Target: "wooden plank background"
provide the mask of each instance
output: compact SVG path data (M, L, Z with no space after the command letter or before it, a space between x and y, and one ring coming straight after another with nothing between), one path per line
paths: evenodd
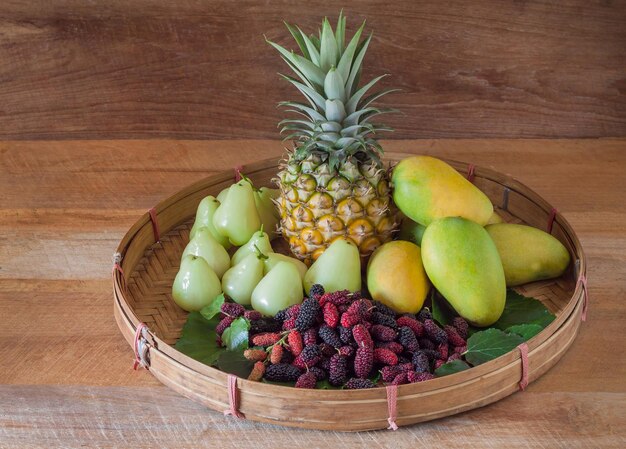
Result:
M312 33L323 15L335 18L339 7L332 2L152 0L3 0L0 4L0 139L187 138L191 139L278 138L276 125L281 115L274 104L299 95L285 82L279 82L276 72L286 70L278 55L264 42L263 35L285 45L293 45L281 19L296 22ZM589 137L626 135L626 4L622 1L599 0L529 1L476 0L472 1L375 1L351 1L345 11L352 29L364 18L375 33L366 65L366 75L391 73L385 84L403 89L385 101L405 113L388 119L397 130L390 138L481 137Z

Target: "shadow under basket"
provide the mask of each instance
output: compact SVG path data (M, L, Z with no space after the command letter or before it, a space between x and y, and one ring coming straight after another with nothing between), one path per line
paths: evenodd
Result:
M233 378L226 373L201 363L177 351L173 346L179 337L187 315L171 298L171 289L199 202L207 195L215 195L234 182L234 171L226 171L196 183L158 204L131 227L118 246L113 276L116 321L123 335L135 351L137 360L164 384L183 395L219 412L235 409L247 419L295 427L348 431L380 429L422 422L466 411L492 403L520 390L520 381L532 382L556 364L574 340L586 310L586 262L580 243L567 221L550 205L532 190L510 177L491 170L453 161L446 161L467 177L489 197L505 221L527 224L550 232L563 243L570 253L572 262L564 275L557 279L529 284L517 289L521 293L541 300L556 316L555 320L520 349L512 351L496 359L462 372L424 382L389 388L382 387L364 390L306 390ZM276 160L265 160L240 168L258 186L269 185L278 169ZM393 164L412 155L400 153L388 153L384 161Z

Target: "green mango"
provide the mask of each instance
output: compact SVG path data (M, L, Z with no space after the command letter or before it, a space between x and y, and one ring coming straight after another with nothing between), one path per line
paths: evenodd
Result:
M491 325L499 319L504 309L506 297L506 287L504 271L497 248L487 231L480 225L470 220L459 217L447 217L432 222L424 232L421 249L422 259L425 270L432 283L459 315L474 325L482 327Z
M267 257L264 261L264 273L266 274L270 272L275 266L281 262L287 262L292 264L297 270L300 276L301 280L303 280L308 268L306 264L298 259L284 255L279 253L270 252L265 254Z
M239 248L237 250L233 255L231 261L231 266L234 266L250 254L256 254L259 252L265 255L273 252L273 250L269 240L268 234L260 230L255 232L247 243Z
M280 189L271 189L266 187L262 187L254 191L255 204L264 229L265 229L271 240L279 235L278 231L279 215L278 209L273 201L280 195Z
M243 305L250 305L252 293L263 277L264 266L261 256L254 254L249 254L237 264L227 270L222 279L222 288L223 292L236 302Z
M303 293L302 282L297 269L293 264L286 262L279 262L275 267L264 276L255 288L251 296L251 304L254 309L267 316L273 316L281 310L293 305L301 303L303 299Z
M403 217L400 229L398 236L398 240L402 240L411 242L419 246L421 245L422 238L426 227L420 224L413 221L407 217Z
M515 286L535 281L559 277L564 273L570 263L570 254L564 245L557 239L544 231L528 226L516 224L501 223L489 225L485 228L497 247L503 266L507 286Z
M190 240L194 238L199 228L204 227L208 228L215 239L227 250L231 247L231 245L227 237L220 234L215 228L213 224L213 216L215 212L220 205L220 202L212 196L207 196L201 200L198 206L195 221L190 232Z
M202 257L191 255L187 255L182 259L179 271L176 276L172 286L172 296L175 302L183 309L187 311L198 311L212 302L216 297L222 293L221 284L219 279L216 274Z
M261 221L256 208L252 186L247 182L242 180L230 187L224 200L215 212L213 218L213 223L217 232L228 237L231 243L237 246L244 245L261 226Z
M220 279L230 266L230 258L226 250L218 242L213 236L208 227L200 227L195 236L188 244L184 250L182 256L183 258L190 254L201 257L206 261Z
M426 226L436 219L446 217L462 217L474 221L482 226L487 223L493 212L493 206L488 197L452 167L439 159L427 156L415 156L404 159L395 166L392 176L393 196L394 202L403 213L412 220Z
M304 284L307 295L312 285L317 284L321 284L327 292L333 292L346 289L352 292L360 290L362 282L361 277L361 260L359 251L355 243L351 240L339 238L332 242L307 271L304 278Z

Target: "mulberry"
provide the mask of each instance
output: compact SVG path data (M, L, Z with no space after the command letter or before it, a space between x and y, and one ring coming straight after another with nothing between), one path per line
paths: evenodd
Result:
M271 347L272 348L270 352L270 363L275 364L281 363L282 361L284 350L282 345L276 344Z
M435 343L432 342L432 341L427 338L420 338L418 341L421 349L427 349L434 350L436 347Z
M395 330L387 326L377 324L377 325L372 326L371 333L374 339L378 341L391 341L395 340L398 336L398 332ZM407 328L409 331L411 330Z
M340 326L337 328L339 332L339 336L343 344L350 344L354 343L354 341L351 328L347 328L342 326Z
M373 388L376 386L375 385L372 381L368 379L356 378L352 378L346 382L344 386L344 389L366 389Z
M340 354L335 354L330 358L329 381L331 385L338 386L342 385L346 382L348 371L348 361L346 357Z
M385 315L395 318L396 313L395 312L395 311L386 305L378 301L374 300L373 302L372 300L372 305L374 306L376 311Z
M289 332L287 339L287 341L290 350L293 355L297 356L301 353L304 346L303 341L301 333L294 329Z
M362 346L357 349L354 361L354 371L356 376L362 378L367 378L369 374L372 369L373 363L373 348L366 346Z
M457 353L452 353L454 354L449 355L448 360L447 358L446 362L450 362L456 360L460 360L461 358L461 354Z
M461 337L456 328L452 326L447 325L443 327L447 335L449 344L453 346L464 346L466 343L465 338Z
M295 386L296 388L313 389L315 388L317 380L315 375L310 371L300 375L297 380Z
M322 357L317 366L326 371L329 372L330 368L330 357Z
M430 361L434 361L440 358L440 355L438 351L431 349L422 349L422 352L428 357Z
M464 318L460 317L455 317L452 322L453 327L457 330L458 334L464 339L467 339L468 335L468 331L469 325L467 321Z
M253 368L248 377L248 380L255 381L260 381L263 376L265 372L265 365L262 361L258 361L254 364Z
M406 351L410 352L414 352L419 349L419 345L415 335L411 329L406 326L401 326L398 331L398 340L402 345Z
M295 318L297 315L300 309L300 304L295 304L279 311L274 317L276 320L280 321L284 321L290 318Z
M388 349L383 348L374 349L373 356L374 362L392 366L398 364L398 358L396 354Z
M295 327L298 331L303 332L315 325L317 321L318 315L321 311L320 303L315 299L311 298L306 298L300 307L295 323Z
M393 384L391 385L400 385L408 383L408 373L404 372L403 373L399 373L393 380L391 383Z
M235 318L242 316L245 312L245 308L241 304L235 303L224 302L220 308L221 311L224 316L229 316Z
M333 328L326 324L320 326L318 331L318 335L323 342L332 347L337 349L342 346L342 342L339 337L337 333Z
M358 346L360 347L362 346L373 347L373 341L371 336L369 332L363 324L358 324L353 327L352 332L353 337Z
M426 372L409 372L407 378L408 376L408 381L411 383L415 383L433 379L435 376L430 373Z
M286 350L283 350L282 357L280 363L282 363L291 364L294 360L295 358L291 352Z
M426 335L432 340L438 344L447 343L448 338L446 332L442 329L432 320L424 320L424 327Z
M267 357L267 352L263 349L246 349L243 354L246 359L252 361L262 361L266 359Z
M269 333L265 333L254 335L252 338L252 343L256 346L269 346L274 344L281 339L281 334L274 332Z
M386 383L391 383L395 378L401 371L397 364L394 366L384 366L381 370L381 379Z
M328 326L332 328L336 328L339 323L340 315L336 305L329 303L325 303L323 307L323 315L324 321Z
M264 376L267 380L271 381L280 382L291 382L295 381L300 377L301 371L295 366L282 363L281 364L271 365L267 366L265 370Z
M311 367L309 367L309 372L313 373L317 381L321 381L327 379L328 375L327 371L319 367L315 366Z
M250 321L254 321L259 320L262 318L262 314L260 312L253 310L246 310L244 313L244 317Z
M250 325L249 334L251 335L268 332L276 332L280 331L282 326L280 322L271 317L267 317L251 322Z
M400 354L404 351L404 347L399 343L394 341L390 342L376 342L375 344L375 348L382 348L387 349L391 351L396 354Z
M413 367L416 372L428 372L430 369L430 362L428 357L423 350L421 350L414 353L412 360Z
M310 289L309 292L309 297L313 298L317 300L318 300L318 298L325 294L325 290L323 286L320 284L313 284Z
M222 335L222 334L226 328L227 328L231 325L234 320L234 318L229 316L225 316L225 317L221 319L219 323L217 325L215 330L217 335Z
M302 334L303 338L303 342L305 346L309 345L313 345L317 343L317 330L314 328L310 328Z
M293 363L293 365L299 368L304 369L315 365L321 360L322 354L319 345L306 345L302 351L296 358Z
M396 320L398 326L405 326L410 328L414 333L418 337L422 337L424 334L424 328L423 324L414 318L405 315L400 317Z
M437 369L445 363L446 363L445 360L439 359L435 361L434 369L436 370Z
M295 324L296 318L294 317L290 317L292 318L288 318L283 322L282 326L282 330L288 331L286 330L291 330L295 329Z
M351 357L353 354L354 356L355 348L352 346L348 345L344 345L339 348L339 354L340 354L346 357Z
M371 302L367 299L362 298L362 299L357 300L351 304L346 313L352 314L356 315L359 319L359 321L368 321L371 319L373 306Z
M354 314L352 314L347 311L341 315L340 323L342 327L351 328L357 324L360 320L358 316Z
M432 320L433 319L432 315L430 311L427 307L424 307L417 315L417 319L421 322L423 322L428 319L428 320Z
M321 343L319 346L321 352L323 356L330 357L336 353L337 350L338 349L326 343Z
M352 301L352 299L349 290L341 290L343 291L338 291L330 293L326 293L324 296L324 301L331 303L337 306L344 305L349 305Z
M447 343L443 343L438 346L437 351L439 355L438 359L444 360L445 361L448 357L449 352L448 349L448 345Z
M455 346L453 352L458 354L462 354L466 352L467 351L467 347L465 344L464 346L456 347Z
M387 315L377 311L372 312L372 323L377 324L384 325L393 329L397 329L398 326L394 317Z

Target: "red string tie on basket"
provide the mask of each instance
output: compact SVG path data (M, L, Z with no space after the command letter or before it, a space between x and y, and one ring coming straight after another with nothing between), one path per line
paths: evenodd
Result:
M395 430L399 429L395 421L397 417L397 385L386 385L386 390L388 409L388 415L389 413L388 421L389 425L388 430Z
M146 358L148 347L145 342L142 338L144 329L148 330L147 329L147 325L142 322L137 327L135 333L134 342L133 349L134 347L135 359L133 365L133 369L137 370L139 366L143 367L147 370L149 370L149 365L147 362Z
M528 351L528 347L526 343L521 343L518 347L520 354L522 372L521 375L521 379L519 383L519 387L521 391L525 390L529 383L528 379L529 377L529 372Z
M236 384L237 382L237 376L229 374L227 379L228 383L228 389L229 409L224 410L224 415L226 416L230 415L239 418L245 418L244 414L238 411L239 403L239 396Z
M242 178L241 173L243 171L243 167L242 165L238 165L234 167L234 181L235 183L239 182Z
M156 210L154 207L148 210L149 214L151 220L155 242L159 242L160 240L160 235L158 222L157 217Z
M581 272L578 281L581 285L583 289L583 303L581 315L581 320L585 323L587 316L588 304L589 298L588 300L588 295L587 280L585 272Z
M114 277L116 271L120 273L121 277L121 282L122 288L125 292L126 286L125 275L123 270L121 266L121 257L120 253L115 253L113 257L112 277L113 276Z
M558 212L556 208L552 208L550 214L548 218L546 230L547 233L552 233L553 226L556 216L557 212Z
M475 165L473 164L469 164L468 167L467 175L467 179L472 183L475 177Z

